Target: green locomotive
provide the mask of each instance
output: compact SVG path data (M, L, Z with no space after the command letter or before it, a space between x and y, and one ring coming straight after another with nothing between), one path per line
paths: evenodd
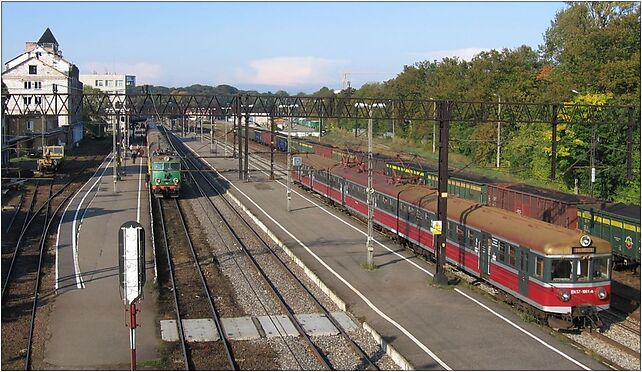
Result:
M171 197L176 198L180 196L182 182L181 161L163 135L152 122L148 127L147 135L148 153L148 181L151 192L156 197Z

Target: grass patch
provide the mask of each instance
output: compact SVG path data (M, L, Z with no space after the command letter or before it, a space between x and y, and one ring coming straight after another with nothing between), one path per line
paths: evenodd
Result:
M33 157L31 157L27 155L23 155L23 156L12 158L8 161L11 163L15 163L27 161L32 161L37 158Z
M138 362L137 363L137 368L145 369L145 368L154 370L158 370L167 369L166 365L164 364L162 359L157 359L146 360Z
M370 265L369 266L367 262L364 262L360 265L364 270L369 271L374 271L378 268L376 264Z

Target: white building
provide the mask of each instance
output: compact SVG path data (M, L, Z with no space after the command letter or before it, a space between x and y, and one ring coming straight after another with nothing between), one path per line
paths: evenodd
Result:
M79 77L80 81L86 86L90 86L110 94L133 94L135 91L136 81L136 77L132 75L114 74L81 74Z
M43 104L41 94L51 94L55 91L65 97L69 95L68 100L61 98L56 103L60 113L69 113L68 109L77 107L82 99L82 84L79 79L79 70L74 64L63 58L59 45L48 27L37 42L26 42L24 53L5 63L2 79L10 95L23 95L21 100L9 102L9 112L24 112L25 116L9 118L11 123L7 125L8 136L31 136L35 139L30 145L36 147L40 144L40 140L43 136L48 144L57 143L72 145L80 141L83 137L82 113L79 109L71 115L49 116L43 118L41 114L42 110L52 110ZM19 111L14 105L19 105ZM23 96L31 94L35 96Z

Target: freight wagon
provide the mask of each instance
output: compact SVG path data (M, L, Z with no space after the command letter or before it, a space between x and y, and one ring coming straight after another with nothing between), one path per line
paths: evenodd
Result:
M611 243L616 264L621 265L635 269L638 269L640 264L640 246L641 238L640 230L641 228L640 217L641 210L639 205L616 203L606 205L599 209L597 209L592 206L578 206L577 211L578 227L582 230L592 235L597 236Z

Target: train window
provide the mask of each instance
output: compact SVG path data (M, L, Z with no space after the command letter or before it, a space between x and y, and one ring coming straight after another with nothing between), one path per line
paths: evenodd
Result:
M577 281L588 281L589 279L589 260L588 258L584 258L579 260L576 260L575 262Z
M544 270L544 260L542 257L536 256L535 257L535 276L541 278L543 278Z
M154 171L158 171L163 170L163 163L153 163L152 167Z
M572 268L571 261L567 259L553 259L551 267L551 279L554 281L569 281L572 277Z
M473 248L476 246L475 243L475 231L470 229L468 229L467 238L467 243L468 247Z
M499 244L497 253L498 259L501 262L506 262L506 243L500 241Z
M507 244L508 258L508 264L511 266L516 266L516 248Z
M609 261L608 257L596 257L592 259L592 280L603 279L609 279L609 267L608 263Z

